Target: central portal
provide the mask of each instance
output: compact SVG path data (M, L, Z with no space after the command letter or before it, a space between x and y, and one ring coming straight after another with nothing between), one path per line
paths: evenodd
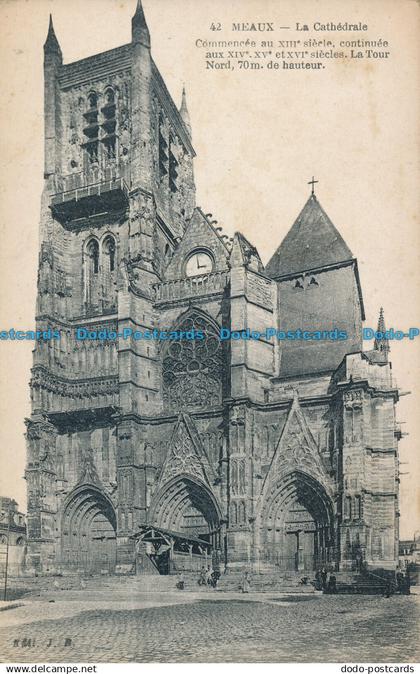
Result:
M188 551L188 541L201 541L207 543L206 554L211 553L213 562L221 557L220 512L215 498L208 487L201 480L184 475L175 478L162 487L154 498L150 513L150 522L157 527L175 536L178 541L185 538L185 551ZM178 545L173 551L173 567L186 569L190 567L190 562L183 560L187 566L183 566L182 555Z

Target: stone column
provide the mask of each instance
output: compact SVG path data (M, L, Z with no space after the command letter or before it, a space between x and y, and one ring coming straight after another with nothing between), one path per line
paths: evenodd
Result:
M30 420L26 420L27 430L26 434L28 449L25 476L27 482L28 502L27 530L28 534L28 550L27 563L28 567L40 571L53 570L55 563L55 529L54 518L57 511L56 494L56 429L47 419L44 415L34 415Z
M303 539L304 531L299 529L296 533L297 541L297 570L302 572L305 568L304 551Z

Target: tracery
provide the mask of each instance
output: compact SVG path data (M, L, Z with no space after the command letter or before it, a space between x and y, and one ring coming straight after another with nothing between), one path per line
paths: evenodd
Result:
M203 316L195 312L184 319L181 324L177 326L177 330L184 332L199 331L204 334L204 339L184 339L177 341L173 341L168 345L163 358L163 367L164 401L166 406L173 410L180 410L184 408L208 406L214 406L221 403L222 397L222 382L223 360L221 344L214 326Z

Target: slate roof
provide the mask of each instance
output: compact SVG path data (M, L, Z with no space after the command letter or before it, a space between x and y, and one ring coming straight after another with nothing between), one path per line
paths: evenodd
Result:
M273 278L298 272L317 268L352 259L352 253L318 201L315 195L311 195L295 222L265 268L265 272L269 277Z

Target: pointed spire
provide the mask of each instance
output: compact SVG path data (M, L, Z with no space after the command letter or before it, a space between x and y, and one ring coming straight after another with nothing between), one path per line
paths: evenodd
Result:
M240 234L237 232L234 233L232 248L230 254L229 260L232 267L241 267L245 265L247 261L245 259L243 250L241 245Z
M234 267L245 266L255 271L262 271L263 267L257 249L239 232L235 232L229 258L231 266Z
M189 113L186 100L186 95L185 86L183 86L182 94L182 98L181 105L179 111L182 119L188 131L190 138L192 134L192 133Z
M374 350L380 352L383 356L385 362L388 362L388 354L390 350L389 341L386 337L375 338L374 346ZM383 307L381 307L380 310L377 329L377 332L383 335L385 334L386 330Z
M149 30L147 25L141 0L137 1L136 11L132 19L132 42L137 42L141 43L145 46L150 48L150 35Z
M55 33L53 23L52 16L50 13L49 18L49 25L47 37L44 46L44 54L57 54L62 60L62 54L60 46Z

